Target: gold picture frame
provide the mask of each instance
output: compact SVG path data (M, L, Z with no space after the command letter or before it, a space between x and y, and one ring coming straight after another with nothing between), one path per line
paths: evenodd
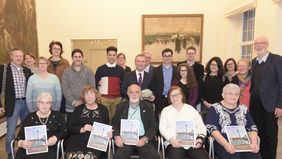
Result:
M186 49L192 46L196 48L197 52L196 57L196 61L201 62L202 58L203 29L204 14L157 14L153 15L142 15L142 50L151 52L152 56L152 63L157 64L162 62L162 58L161 53L163 49L167 48L171 48L174 52L173 58L173 62L175 63L186 60Z

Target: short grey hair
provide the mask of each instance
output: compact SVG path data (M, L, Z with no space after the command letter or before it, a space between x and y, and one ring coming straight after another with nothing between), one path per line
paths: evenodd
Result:
M47 99L51 102L53 102L53 98L51 94L48 92L43 92L39 94L37 98L37 102L41 101L43 99Z
M225 93L229 90L236 90L236 92L240 93L240 87L236 84L230 83L226 85L223 87L223 93Z

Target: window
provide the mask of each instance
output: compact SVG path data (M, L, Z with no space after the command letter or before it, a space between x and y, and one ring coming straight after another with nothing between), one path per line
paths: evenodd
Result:
M253 49L254 31L255 13L255 9L247 11L242 14L243 24L242 37L241 54L241 58L245 58L250 59L252 58Z

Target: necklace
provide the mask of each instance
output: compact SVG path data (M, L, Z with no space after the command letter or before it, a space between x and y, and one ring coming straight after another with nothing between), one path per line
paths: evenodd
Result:
M48 115L45 122L44 123L40 117L39 116L39 120L41 124L46 125L46 124L48 121L49 116Z

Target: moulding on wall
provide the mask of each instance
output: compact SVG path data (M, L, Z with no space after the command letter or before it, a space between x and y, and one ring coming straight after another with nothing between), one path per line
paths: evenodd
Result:
M226 12L225 17L230 17L238 15L243 13L249 10L256 8L257 2L256 0L242 0L238 1L229 8ZM272 0L275 1L276 1L276 0ZM280 0L277 0L278 1Z

